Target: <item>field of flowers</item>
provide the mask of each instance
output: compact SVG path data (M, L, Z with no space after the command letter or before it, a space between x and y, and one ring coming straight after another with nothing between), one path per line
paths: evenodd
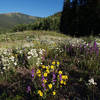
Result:
M39 31L32 32L30 31L31 32L16 33L4 35L1 34L0 41L1 48L0 49L0 100L100 100L100 55L99 38L74 38L62 35L60 33ZM4 40L3 42L1 41ZM15 43L17 42L18 44Z

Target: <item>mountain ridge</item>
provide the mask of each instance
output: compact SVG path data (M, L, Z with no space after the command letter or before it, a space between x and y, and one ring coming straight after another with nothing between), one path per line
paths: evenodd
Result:
M0 16L0 30L7 30L11 28L15 25L20 24L27 24L32 23L37 19L41 17L32 16L25 14L17 12L13 12L11 13L1 13Z

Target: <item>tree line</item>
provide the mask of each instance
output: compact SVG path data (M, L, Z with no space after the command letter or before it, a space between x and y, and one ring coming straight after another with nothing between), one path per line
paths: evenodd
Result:
M37 19L34 23L28 24L23 24L15 25L12 29L13 32L23 31L28 30L46 30L55 31L59 31L60 23L60 19L61 13L58 13L52 16L50 16L46 18L41 18Z

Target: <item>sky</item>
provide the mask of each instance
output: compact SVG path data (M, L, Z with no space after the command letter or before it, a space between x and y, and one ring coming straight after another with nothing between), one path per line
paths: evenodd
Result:
M46 17L52 15L57 12L62 11L63 7L64 0L0 0L0 13L5 13L18 12L34 16L42 17Z

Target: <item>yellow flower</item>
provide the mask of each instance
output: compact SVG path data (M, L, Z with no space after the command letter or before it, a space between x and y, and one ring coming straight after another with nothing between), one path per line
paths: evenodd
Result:
M48 70L45 71L48 73L50 73L50 71Z
M45 79L42 81L45 83L47 83L47 80Z
M54 67L55 66L51 65L51 69L54 69Z
M67 78L68 80L68 76L66 75L62 75L62 79L66 80Z
M49 89L51 89L52 88L52 84L51 83L48 85Z
M55 65L55 61L53 61L52 64Z
M37 74L40 74L41 72L42 71L38 69L37 72Z
M38 94L41 96L43 96L43 92L40 90L38 90Z
M37 75L39 76L40 77L41 77L41 73Z
M45 68L47 67L44 65L42 65L43 70Z
M68 76L66 74L65 79L68 79Z
M64 81L64 85L66 85L66 81Z
M62 84L65 82L62 80L59 82Z
M59 86L62 87L62 85Z
M62 74L62 71L57 72L60 74Z
M46 66L47 71L49 68L49 66Z
M56 93L57 92L53 91L53 95L56 95Z
M38 95L41 91L42 90L38 90Z
M57 65L61 65L60 64L57 60Z
M44 77L47 77L47 73L44 73Z

